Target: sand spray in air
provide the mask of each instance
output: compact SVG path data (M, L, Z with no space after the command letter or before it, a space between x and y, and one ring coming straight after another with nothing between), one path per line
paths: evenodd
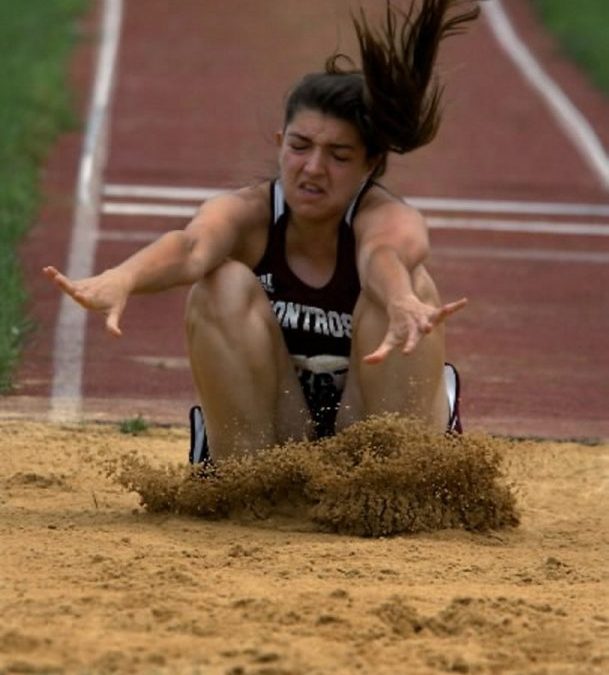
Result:
M519 518L513 486L508 484L502 468L512 442L482 434L444 435L429 431L416 421L395 415L383 415L355 424L336 436L312 442L294 442L235 459L225 460L213 469L202 472L195 467L171 464L158 467L138 454L127 454L105 464L106 472L123 487L138 494L146 511L193 515L209 519L252 517L260 519L288 511L326 531L372 537L454 528L478 531L517 526Z

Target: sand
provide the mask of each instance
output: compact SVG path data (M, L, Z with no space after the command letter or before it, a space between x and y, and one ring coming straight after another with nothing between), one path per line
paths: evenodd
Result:
M6 420L0 422L1 491L0 673L166 673L256 675L336 673L486 673L609 673L609 446L543 442L510 443L474 436L456 448L471 463L459 479L442 480L457 466L438 455L426 469L421 459L408 492L413 497L400 502L399 481L389 488L380 467L401 475L405 457L376 458L368 451L341 464L337 445L325 449L334 454L327 480L304 459L288 462L295 500L286 499L286 471L279 470L270 483L256 479L244 488L244 476L264 473L226 467L213 488L223 496L197 516L191 497L180 500L185 484L203 490L184 467L188 444L187 429L152 427L138 437L120 433L117 425L62 426ZM229 478L242 491L240 500L228 504L222 487ZM147 472L169 496L164 502L151 498ZM243 508L243 495L254 494L255 509ZM405 503L411 518L393 517ZM433 511L425 490L443 505ZM444 474L429 480L429 466ZM367 470L378 482L362 481Z

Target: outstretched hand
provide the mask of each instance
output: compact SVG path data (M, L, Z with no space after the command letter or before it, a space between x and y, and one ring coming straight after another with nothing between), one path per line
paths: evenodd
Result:
M463 308L468 302L466 298L437 307L423 303L414 296L389 310L389 325L385 337L377 349L363 358L364 363L375 364L382 362L394 350L399 348L404 355L411 354L422 338L428 334L448 317Z
M109 270L99 275L76 281L72 281L52 266L43 267L43 273L58 287L84 308L106 314L106 327L109 332L117 337L122 335L119 323L129 295L129 289L125 279L117 270Z

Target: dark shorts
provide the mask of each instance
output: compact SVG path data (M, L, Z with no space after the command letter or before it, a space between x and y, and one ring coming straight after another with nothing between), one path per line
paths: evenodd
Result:
M294 365L314 426L316 437L321 438L335 434L336 418L345 384L348 368L348 359L344 357L322 356L311 357L293 356Z

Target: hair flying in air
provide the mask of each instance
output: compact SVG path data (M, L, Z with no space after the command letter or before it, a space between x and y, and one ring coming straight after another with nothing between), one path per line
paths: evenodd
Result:
M299 109L310 108L352 122L360 132L369 157L383 158L380 174L384 168L384 157L389 152L404 154L427 144L435 137L440 126L442 89L436 74L436 64L441 42L447 37L463 32L467 24L477 18L480 12L478 0L413 0L406 11L398 10L390 0L386 0L385 18L378 30L372 27L363 10L353 19L361 57L361 69L356 68L348 56L338 52L327 58L324 72L307 74L290 93L286 105L285 124L289 123Z

